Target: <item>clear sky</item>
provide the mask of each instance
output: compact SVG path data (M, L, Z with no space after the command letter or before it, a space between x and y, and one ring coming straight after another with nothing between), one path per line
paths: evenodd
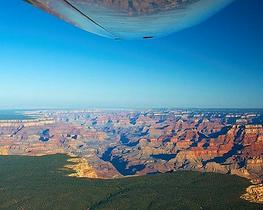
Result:
M102 107L175 107L248 108L263 108L263 5L262 0L238 0L208 20L201 24L161 39L138 41L116 41L104 38L85 32L39 10L21 0L1 1L0 14L0 108L79 108Z

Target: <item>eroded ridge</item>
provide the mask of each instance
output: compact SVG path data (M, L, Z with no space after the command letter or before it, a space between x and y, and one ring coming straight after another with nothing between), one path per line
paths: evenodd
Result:
M263 204L263 185L261 184L257 184L259 185L253 185L249 186L246 190L246 193L241 196L241 198L250 202Z

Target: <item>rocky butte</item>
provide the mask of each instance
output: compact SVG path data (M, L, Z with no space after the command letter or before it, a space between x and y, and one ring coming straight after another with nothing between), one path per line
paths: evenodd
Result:
M251 180L253 184L241 198L254 202L262 202L263 160L263 119L262 110L185 110L161 109L159 110L108 110L34 111L39 118L34 120L6 121L0 121L0 155L21 155L36 156L62 153L71 156L66 167L76 170L71 176L108 179L168 172L179 170L191 170L205 172L212 172L237 175Z

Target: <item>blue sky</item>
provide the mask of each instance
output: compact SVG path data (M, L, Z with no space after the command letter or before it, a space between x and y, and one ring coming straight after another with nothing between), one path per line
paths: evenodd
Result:
M85 32L39 10L19 0L1 2L0 13L0 108L78 108L101 107L168 107L263 108L263 5L261 0L238 0L208 20L199 25L187 29L164 38L144 41L116 41L104 38Z

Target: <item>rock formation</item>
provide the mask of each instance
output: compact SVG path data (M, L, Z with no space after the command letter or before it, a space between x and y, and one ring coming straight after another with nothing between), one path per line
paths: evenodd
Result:
M259 203L263 204L263 185L261 184L257 185L254 185L250 186L246 189L246 193L241 196L241 198L250 202Z
M23 155L36 156L60 153L74 155L73 163L67 166L75 171L74 176L94 178L116 178L134 175L142 175L156 173L163 173L178 170L192 170L206 172L228 173L250 179L255 185L263 182L263 117L261 111L249 112L238 111L172 110L122 111L106 111L94 110L92 111L49 111L38 113L42 120L17 121L0 121L0 155ZM256 191L252 187L249 192ZM244 197L249 198L250 194Z

